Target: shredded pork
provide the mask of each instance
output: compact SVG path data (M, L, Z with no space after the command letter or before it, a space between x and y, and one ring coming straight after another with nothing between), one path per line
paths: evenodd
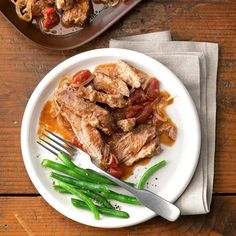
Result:
M111 132L111 117L109 112L105 109L99 106L94 103L87 101L82 98L77 97L74 91L70 88L66 88L61 91L60 91L55 95L55 99L57 103L63 107L65 107L70 110L78 116L84 118L88 124L89 124L93 127L100 129L105 133L110 134Z
M161 153L162 149L160 145L160 136L163 132L172 140L176 140L177 130L173 123L161 120L156 116L153 110L156 106L152 105L150 98L154 97L155 101L158 101L155 96L159 96L159 93L148 96L144 93L152 89L150 86L147 90L141 88L145 80L142 80L141 73L137 73L137 70L123 61L119 60L116 64L109 64L109 75L104 74L102 71L107 71L105 66L100 67L100 72L91 73L88 71L82 70L75 74L73 78L62 84L54 94L54 99L58 112L71 126L73 131L84 150L93 158L100 162L102 166L106 167L111 166L114 174L114 166L120 163L130 166L134 163L144 158L152 157L154 155ZM128 98L130 94L136 88L143 92L135 94L136 100ZM158 90L159 82L152 79L152 84L156 90ZM139 100L139 104L135 103Z
M140 155L137 155L142 149L144 146L150 142L155 139L156 145L157 146L158 144L157 131L155 127L154 126L146 125L140 125L139 127L123 135L117 142L113 143L111 143L111 149L113 152L117 157L120 162L124 162L127 165L132 165L129 163L133 163L133 162L145 157L146 156L141 153ZM148 145L145 150L145 152L148 152ZM153 146L149 146L152 148L153 150Z
M127 96L127 98L130 94L127 84L125 82L118 78L112 78L102 73L95 73L94 83L93 81L94 86L97 90L101 90L107 93L112 94Z

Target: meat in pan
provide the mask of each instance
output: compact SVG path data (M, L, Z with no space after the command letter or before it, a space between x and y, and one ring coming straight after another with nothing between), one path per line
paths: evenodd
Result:
M118 4L120 0L98 0L94 1L90 0L10 0L15 4L15 8L17 16L24 21L31 22L34 20L40 25L40 29L42 29L47 32L48 30L61 22L61 26L68 27L85 27L86 24L89 23L90 19L93 15L93 3L100 4L104 4L104 9L108 6L114 6Z
M90 0L78 0L72 4L71 9L70 7L63 12L62 17L62 21L64 25L69 26L73 26L71 25L82 27L88 22L92 11L92 6Z

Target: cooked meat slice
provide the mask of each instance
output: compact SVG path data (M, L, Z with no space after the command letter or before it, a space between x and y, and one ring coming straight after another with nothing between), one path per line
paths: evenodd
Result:
M127 118L129 119L124 119L120 120L117 122L117 126L123 130L125 132L127 132L133 129L136 123L136 118Z
M63 24L67 25L68 26L73 26L71 25L82 27L84 26L86 22L88 22L92 9L91 10L91 5L90 0L79 0L74 3L73 8L69 9L70 10L65 10L63 14L62 19Z
M133 88L139 88L141 84L141 79L132 67L123 61L122 60L118 60L116 64L115 75L119 78L121 79Z
M87 86L89 87L79 87L77 92L76 93L77 96L90 100L92 102L98 102L106 104L111 107L114 108L121 108L125 107L127 103L126 102L122 96L118 95L107 94L102 92L97 91L91 86Z
M168 134L168 135L174 142L176 140L177 134L177 128L174 126L170 128Z
M94 73L102 73L107 75L108 76L113 77L114 75L114 71L116 67L116 64L114 63L108 63L104 64L101 64L96 67L94 71Z
M92 158L96 158L97 161L105 167L109 165L109 164L115 157L114 155L110 153L110 149L108 145L102 140L100 133L97 129L88 124L86 120L85 119L78 116L65 107L61 107L60 113L71 125L72 128L79 142L82 144L84 151L88 153Z
M118 78L112 78L102 73L95 73L95 77L93 81L94 86L97 90L101 90L109 94L117 94L121 95L126 96L128 97L130 93L128 88L125 82Z
M89 153L93 158L97 158L97 160L101 163L109 163L109 159L110 153L109 146L105 143L104 143L98 130L95 128L87 124L87 122L83 119L82 118L81 129L81 130L79 134L81 138L81 139L85 140L83 142L86 146L87 149Z
M113 143L110 144L112 152L114 153L120 162L124 162L136 155L142 148L145 144L149 143L152 140L157 137L157 131L155 127L150 125L140 125L140 126L133 130L133 131L129 132L121 137L117 142Z
M101 129L104 133L109 134L111 133L111 117L109 112L105 109L104 109L97 105L88 101L86 101L82 98L77 97L74 91L69 87L68 87L60 91L56 94L55 95L55 99L58 104L67 108L71 111L75 113L82 118L93 127L95 127Z
M124 162L126 166L130 166L134 164L133 163L138 161L144 158L151 157L154 155L161 153L162 149L157 138L156 138L151 141L143 146L142 148L136 155L132 156L126 160L125 158Z
M58 10L60 11L64 10L68 10L72 8L75 1L76 0L55 0L55 4Z
M64 10L66 9L65 5L66 7L66 0L55 0L55 3L56 7L59 11Z
M55 0L33 0L32 5L32 15L37 17L38 16L42 16L42 12L44 8L53 4L54 4Z
M111 147L112 150L112 146L114 146L114 144L120 140L126 133L122 132L117 132L119 131L112 133L110 136L106 135L103 137L106 143L108 143Z
M168 136L171 140L175 141L177 136L177 129L175 125L171 123L167 122L165 123L163 123L159 128L158 126L158 130L160 133L164 133L164 132L168 134Z

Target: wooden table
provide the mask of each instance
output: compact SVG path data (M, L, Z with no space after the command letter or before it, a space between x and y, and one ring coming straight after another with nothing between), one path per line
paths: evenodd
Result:
M231 0L188 0L145 0L101 36L79 49L68 51L52 51L36 47L33 43L23 37L0 15L0 19L0 144L0 235L75 235L185 235L236 235L236 90L236 2ZM205 215L181 217L176 223L170 223L158 217L137 226L120 229L100 229L82 225L66 218L51 207L41 198L29 179L23 164L20 146L20 131L22 116L27 102L32 92L41 79L56 65L62 61L78 53L88 50L97 48L108 47L109 38L113 37L158 31L171 30L174 40L206 41L219 43L220 49L220 55L217 88L217 129L214 192L211 213Z

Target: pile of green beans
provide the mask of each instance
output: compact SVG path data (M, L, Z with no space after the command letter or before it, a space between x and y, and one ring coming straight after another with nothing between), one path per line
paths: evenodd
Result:
M113 217L124 218L129 218L129 214L127 212L116 210L108 200L108 199L112 199L121 202L136 205L141 205L138 199L132 196L121 194L113 191L109 189L108 185L116 185L114 182L107 178L94 171L89 170L81 168L75 165L68 156L64 153L59 153L58 157L63 164L46 159L44 159L41 163L43 167L48 168L61 173L51 172L50 175L52 178L58 181L58 184L53 186L54 189L60 193L71 194L79 198L80 199L71 198L72 205L78 208L90 210L93 214L95 219L100 219L100 214ZM141 179L139 183L138 188L143 189L146 181L150 176L155 171L167 163L163 161L148 169L144 174ZM133 185L131 182L127 184Z
M71 203L76 207L89 210L93 213L95 219L99 219L101 214L113 217L126 218L130 217L127 212L116 210L108 200L109 199L114 199L118 201L131 204L140 205L140 202L134 197L122 194L112 191L108 187L108 185L116 185L113 181L101 175L94 171L83 169L75 165L68 156L64 153L59 153L58 157L63 164L46 159L43 160L41 164L43 167L48 168L61 173L51 172L50 175L52 178L58 181L58 185L53 186L55 190L61 193L66 193L71 194L79 198L80 200L71 198ZM97 203L95 205L94 201ZM128 184L132 185L131 183Z
M58 174L54 172L51 172L50 176L55 179L68 184L77 188L78 188L91 191L94 192L99 192L100 194L101 195L107 199L112 199L125 203L136 205L140 205L140 203L137 198L130 196L122 194L109 190L109 189L106 185L91 183L78 180L62 175Z

